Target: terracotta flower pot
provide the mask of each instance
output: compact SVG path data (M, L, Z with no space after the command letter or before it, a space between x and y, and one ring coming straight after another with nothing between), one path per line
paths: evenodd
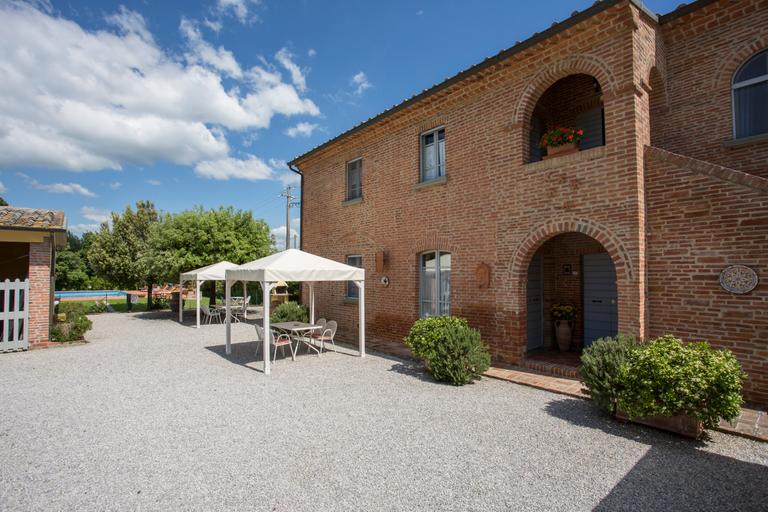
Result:
M577 144L572 142L564 145L556 146L547 146L547 155L543 157L544 160L555 157L575 153L579 151Z
M555 320L556 339L557 341L559 350L564 352L569 350L572 342L572 326L570 321L564 320Z
M617 409L616 414L617 418L624 421L630 421L655 428L672 432L687 437L698 439L703 433L703 427L702 422L690 416L680 414L673 416L655 416L630 419L621 409Z

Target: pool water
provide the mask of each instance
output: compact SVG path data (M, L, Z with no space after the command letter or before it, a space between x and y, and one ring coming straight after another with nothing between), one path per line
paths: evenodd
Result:
M113 298L123 298L127 295L125 291L111 290L94 291L89 290L85 291L55 291L55 298L85 298L89 297L100 298L106 297Z

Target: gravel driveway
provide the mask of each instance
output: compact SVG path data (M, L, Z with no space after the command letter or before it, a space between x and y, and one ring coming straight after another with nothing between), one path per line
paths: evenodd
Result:
M302 355L295 361L279 359L270 377L256 370L251 326L234 325L234 356L223 357L223 326L205 326L199 330L175 323L167 314L98 314L86 345L0 356L0 510L258 510L281 511L365 510L755 510L768 508L768 445L713 432L710 442L697 444L645 428L615 423L596 412L591 403L491 379L460 388L435 384L407 362L372 355L363 359L342 354Z

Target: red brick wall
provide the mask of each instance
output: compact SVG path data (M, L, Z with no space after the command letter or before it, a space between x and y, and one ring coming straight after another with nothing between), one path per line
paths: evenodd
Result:
M665 127L662 140L655 140L654 144L674 152L763 176L768 178L768 137L761 141L734 147L725 146L733 137L731 85L734 73L752 55L768 46L768 0L721 0L697 10L692 13L663 25L662 35L667 51L667 70L668 110L659 123Z
M51 298L51 262L52 251L51 238L47 237L42 243L30 243L29 264L30 297L29 322L29 334L30 344L45 342L49 341L49 331L51 316L50 304Z
M768 179L753 183L762 189L744 185L701 173L699 169L708 169L727 177L739 174L683 158L678 158L651 148L648 152L646 171L649 233L649 282L650 336L672 333L689 340L706 340L718 347L728 348L735 353L750 376L746 384L745 395L748 399L768 403L768 253ZM757 289L745 295L735 295L724 290L719 283L719 273L730 264L744 264L756 270L762 280Z
M643 334L645 327L643 261L643 200L637 166L639 142L626 124L635 117L638 104L633 65L632 10L626 3L610 9L566 32L562 37L542 43L472 78L398 113L298 163L304 174L303 249L340 261L348 254L363 254L367 277L366 309L369 335L400 340L418 315L418 256L421 251L441 249L452 253L452 313L464 316L483 333L496 361L518 363L526 347L525 285L528 263L540 245L557 234L577 230L598 239L617 262L621 330ZM529 120L541 95L559 79L576 74L596 76L602 88L606 127L606 146L563 158L526 164L529 138ZM442 124L446 129L447 183L417 188L419 172L419 133ZM318 315L339 320L340 337L355 338L357 326L357 305L344 302L344 283L319 285L317 293ZM344 162L363 157L363 200L360 204L344 205ZM474 272L480 263L488 264L492 271L490 289L479 289ZM388 265L382 274L374 271L374 254L381 249L388 253ZM388 288L378 282L383 275L391 279Z

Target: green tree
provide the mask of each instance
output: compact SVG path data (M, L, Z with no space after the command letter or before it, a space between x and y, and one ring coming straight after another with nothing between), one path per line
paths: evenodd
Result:
M152 227L149 239L149 250L147 254L148 266L160 279L176 282L181 272L226 260L235 263L240 264L269 255L274 242L268 225L262 220L254 219L251 212L230 207L206 210L199 206L190 210L163 216L160 222ZM209 289L211 300L215 301L215 282Z
M8 206L8 204L5 200L4 198L0 197L0 206Z
M71 233L67 233L67 246L56 253L56 288L60 290L72 290L87 289L90 282L89 270L84 259L84 255L82 251L82 239Z
M158 222L159 216L154 204L149 201L137 201L135 212L129 205L122 214L113 212L111 227L107 222L101 225L100 230L87 240L87 259L97 276L121 288L135 289L146 283L148 290L148 308L152 305L151 291L158 277L148 265L148 243L151 227Z

